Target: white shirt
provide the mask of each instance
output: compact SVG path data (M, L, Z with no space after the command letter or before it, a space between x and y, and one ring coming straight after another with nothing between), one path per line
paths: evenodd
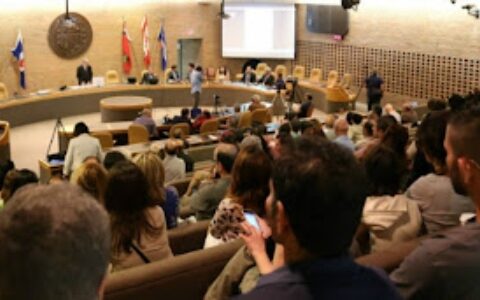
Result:
M89 134L84 133L70 140L66 154L63 172L66 176L70 174L77 168L82 164L85 158L93 156L98 158L101 162L102 158L102 150L98 139L89 135Z
M191 89L191 94L193 94L196 92L201 92L202 86L202 73L196 70L193 70L190 75Z
M186 171L185 163L182 159L178 158L176 155L168 155L168 153L163 161L165 172L165 182L167 183L176 180L184 179Z

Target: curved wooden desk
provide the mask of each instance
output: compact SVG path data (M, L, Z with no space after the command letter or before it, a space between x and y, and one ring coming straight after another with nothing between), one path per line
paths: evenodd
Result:
M102 122L129 121L135 119L141 111L145 108L152 108L152 99L147 97L133 96L117 96L113 97L108 97L101 100L100 103L101 118Z

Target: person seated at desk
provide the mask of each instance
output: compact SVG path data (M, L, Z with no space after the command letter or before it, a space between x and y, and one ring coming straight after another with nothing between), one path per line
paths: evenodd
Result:
M263 109L267 108L261 103L261 99L259 95L255 94L256 95L253 95L251 99L251 103L248 108L250 112L254 112L252 111L259 109Z
M217 69L215 79L216 82L220 82L221 83L230 81L230 73L226 68L225 66L221 66L221 67Z
M74 138L71 139L68 146L63 170L63 175L68 176L82 164L86 158L91 157L96 157L100 162L102 159L102 149L100 143L98 139L89 135L89 128L84 122L80 122L75 125L73 134Z
M299 113L298 114L298 118L307 118L310 110L314 108L312 108L313 102L313 98L311 94L307 94L306 97L306 101L301 104Z
M212 117L211 114L209 110L204 110L195 120L192 126L194 131L196 131L198 132L203 123L209 119L213 118Z
M78 85L82 85L91 84L92 82L93 74L92 69L89 63L87 58L84 58L81 65L77 67L76 76L78 81Z
M278 77L275 82L275 86L277 90L287 89L286 88L286 84L282 73L280 73L279 72Z
M177 66L172 64L170 72L167 75L167 83L177 83L181 81L181 78L179 73L177 70Z
M149 71L144 72L140 83L143 84L149 84L153 85L154 84L158 84L159 80L152 70L150 66L148 70Z
M138 124L145 126L149 134L150 139L154 139L158 137L158 133L156 124L152 117L152 110L148 108L144 108L140 114L140 116L135 119L133 123Z
M243 76L241 80L242 83L247 83L245 84L254 83L256 82L256 75L251 66L247 66L244 73L243 72Z
M275 79L272 73L270 68L267 68L265 74L259 79L258 83L267 86L273 86L275 82Z

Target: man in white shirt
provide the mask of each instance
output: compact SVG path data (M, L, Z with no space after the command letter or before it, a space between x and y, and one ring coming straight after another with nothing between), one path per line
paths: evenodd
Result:
M98 139L89 135L89 130L87 126L84 122L80 122L75 125L73 135L75 137L70 140L65 158L63 173L66 176L70 175L73 171L81 165L86 158L91 157L96 157L100 162L102 159L102 149Z
M194 69L193 69L190 75L191 89L191 93L194 99L194 106L192 107L197 108L199 105L200 99L200 95L202 88L202 82L203 78L202 73L202 66L198 66Z
M353 152L355 150L355 146L351 139L348 136L349 125L346 119L342 118L339 119L335 121L334 129L336 137L334 141L335 143L339 144Z
M165 182L167 183L175 180L179 180L185 178L186 169L185 162L181 159L177 157L178 144L175 139L169 139L165 145L165 153L166 155L163 161L165 172Z

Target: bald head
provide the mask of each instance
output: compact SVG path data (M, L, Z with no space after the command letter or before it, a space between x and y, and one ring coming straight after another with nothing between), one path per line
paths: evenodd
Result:
M342 118L341 118L337 120L336 119L334 126L335 134L338 136L343 135L347 135L349 127L349 125L346 119Z

